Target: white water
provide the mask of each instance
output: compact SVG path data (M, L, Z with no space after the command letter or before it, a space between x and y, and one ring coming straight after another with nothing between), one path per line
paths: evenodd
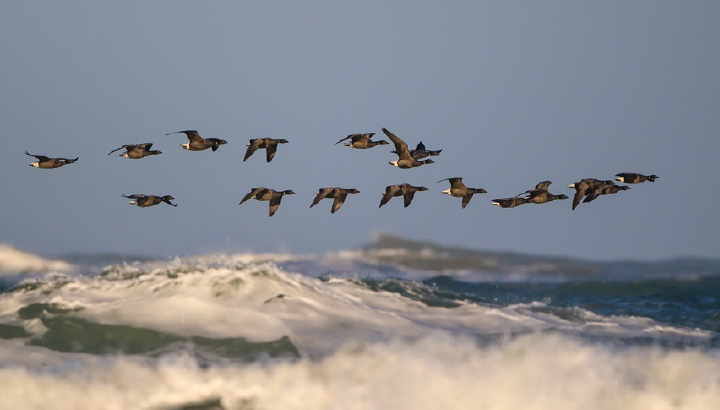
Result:
M67 272L75 269L72 265L66 262L59 260L46 259L39 256L18 250L8 245L0 243L0 278L4 275L12 275L33 273L54 271L63 272Z
M104 275L91 277L77 276L56 278L34 289L5 294L0 300L0 323L25 326L26 331L38 337L44 330L39 320L18 320L17 310L33 303L55 304L76 311L71 315L106 325L129 325L184 336L201 336L213 338L242 337L254 342L267 342L287 335L302 354L317 357L331 353L347 343L357 341L382 341L394 338L417 339L432 331L464 335L505 335L552 330L590 336L625 337L661 337L665 340L710 339L715 335L711 332L658 325L648 318L621 316L604 317L576 308L572 316L582 320L567 320L545 311L543 303L517 304L503 307L461 302L458 308L432 307L397 293L377 292L350 279L330 279L325 281L312 277L284 272L273 264L229 265L192 265L176 259L172 261L119 266L115 266Z
M312 257L292 255L216 254L108 267L104 275L94 277L55 273L39 286L0 294L0 324L22 326L35 338L46 332L40 319L19 319L18 310L33 303L54 304L77 311L67 314L97 323L137 326L178 335L215 338L240 337L263 343L287 335L302 355L298 360L268 360L247 364L221 359L204 368L186 351L172 351L160 357L63 353L27 344L23 338L0 340L0 409L165 409L194 403L219 402L225 409L555 409L717 409L720 402L720 362L717 350L675 350L643 346L622 347L602 341L617 338L651 337L665 340L707 340L715 336L712 332L658 324L647 318L626 316L603 316L575 307L563 319L548 311L543 303L517 304L502 307L461 302L458 308L432 307L397 293L374 291L352 279L334 278L326 280L285 271L267 260L302 261ZM328 255L335 268L355 270L354 255Z
M353 343L318 361L304 360L260 365L220 366L202 369L189 357L169 356L151 364L134 358L96 358L74 366L73 361L40 373L13 367L0 369L0 383L3 393L0 409L155 409L216 399L227 409L413 409L417 410L458 409L555 409L626 409L630 410L699 409L715 410L720 402L720 362L718 357L693 351L665 351L649 348L635 348L618 351L556 335L527 335L504 343L480 347L469 338L431 335L412 342L398 340L370 343Z

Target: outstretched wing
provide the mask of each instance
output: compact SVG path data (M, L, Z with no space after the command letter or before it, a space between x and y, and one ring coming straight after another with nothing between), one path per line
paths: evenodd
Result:
M269 164L274 157L276 153L278 145L277 142L272 142L268 144L267 143L266 152L266 160Z
M130 150L136 146L134 145L124 145L119 148L115 149L108 153L108 155L109 155L119 150L124 149Z
M408 207L411 203L414 197L415 193L415 191L408 191L403 195L404 199L404 207Z
M474 193L469 193L462 198L462 203L461 205L463 209L465 208L472 198L473 194Z
M549 187L549 186L552 182L550 181L541 181L536 185L535 190L542 191L547 191Z
M181 131L169 133L165 134L167 135L183 133L184 133L191 142L196 141L202 141L203 139L198 133L196 130L183 130L185 131Z
M352 139L353 143L355 141L354 137L356 137L360 135L361 134L351 134L346 137L342 139L335 143L336 146L338 144L349 139Z
M342 195L337 195L334 199L331 210L331 214L333 214L338 210L339 210L342 205L346 199L347 198L347 194L340 194Z
M259 187L257 188L253 188L249 193L245 195L239 204L240 205L252 198L266 188Z
M586 182L582 181L580 183L576 183L575 186L576 192L573 198L572 209L573 210L577 207L581 200L585 195L589 187L589 186Z
M249 142L243 161L245 161L259 148L262 143L262 139L251 139Z
M311 208L319 203L322 199L326 198L329 193L333 191L333 188L329 187L325 188L321 188L310 206L310 208Z
M269 217L272 217L277 210L280 205L282 197L282 195L278 195L270 200L269 203Z
M462 182L462 178L461 177L457 177L455 178L449 178L449 181L451 185L451 188L454 189L466 188L465 184Z
M411 159L411 156L409 152L407 144L405 142L385 128L382 128L382 130L386 135L392 141L395 146L395 150L397 154L400 159Z
M381 200L379 207L381 207L386 204L389 200L398 194L401 188L397 185L393 185L391 186L387 186L384 194Z
M41 155L37 155L29 154L28 151L24 151L26 155L35 157L37 159L42 162L47 161L51 160L50 159L49 157Z

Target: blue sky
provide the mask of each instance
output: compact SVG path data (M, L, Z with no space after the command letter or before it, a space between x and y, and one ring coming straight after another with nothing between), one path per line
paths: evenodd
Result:
M720 195L714 186L719 175L720 129L720 4L713 2L215 2L159 1L155 2L8 2L0 16L0 118L3 130L0 242L43 254L106 252L175 255L212 251L317 252L358 247L379 232L467 247L599 259L653 259L680 256L720 257ZM503 209L491 205L490 199L512 196L544 180L553 180L550 192L573 195L567 184L589 177L609 179L619 172L655 173L660 179L570 210L570 201ZM444 149L434 164L406 171L390 166L392 146L357 151L333 143L351 133L380 132L385 126L412 146L422 140L429 149ZM271 219L265 202L237 203L255 186L294 190ZM165 133L196 128L201 135L229 141L216 152L187 152L180 148L186 137ZM399 198L378 209L384 186L404 182L429 187L406 209ZM440 193L450 185L436 180L460 175L469 186L485 188L489 194L476 195L465 210L459 200ZM260 137L287 138L272 163L265 163L263 151L242 162L247 140ZM318 188L328 186L360 189L332 216L328 199L308 209ZM137 161L106 154L123 144L153 142L164 154ZM179 207L136 208L121 194L173 194ZM75 164L51 171L31 168L25 152L81 159Z

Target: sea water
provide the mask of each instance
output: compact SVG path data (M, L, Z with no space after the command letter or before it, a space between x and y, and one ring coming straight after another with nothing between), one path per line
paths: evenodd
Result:
M0 409L604 409L720 409L720 262L709 260L676 260L657 262L601 262L455 249L382 236L365 248L318 255L223 253L167 258L144 258L103 255L70 256L54 260L33 256L3 244L0 248Z

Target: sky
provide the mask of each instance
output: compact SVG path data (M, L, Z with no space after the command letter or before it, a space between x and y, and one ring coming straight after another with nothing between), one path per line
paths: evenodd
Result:
M197 2L193 1L99 2L7 1L0 16L0 122L4 128L0 153L0 243L46 255L102 252L167 256L223 251L319 253L362 246L380 232L452 246L602 260L720 256L720 192L713 187L720 174L720 3L709 1L498 2L472 1L337 1ZM657 174L659 179L572 209L570 200L502 209L490 204L492 199L513 196L544 180L553 181L549 192L574 195L567 185L588 177L611 179L619 172ZM384 126L413 146L421 141L430 149L443 149L433 164L405 171L392 166L392 145L359 151L334 143L352 133L374 132L381 139ZM229 141L217 151L190 152L180 149L186 137L167 133L188 129ZM238 205L244 195L257 186L292 191L272 218L267 217L268 202L251 201ZM427 186L406 209L399 198L378 209L386 185L405 183ZM337 213L330 214L331 199L308 209L319 187L358 188ZM459 199L443 195L449 177L462 177L467 186L487 189L462 210ZM265 163L263 150L242 162L249 138L285 138L272 163ZM150 142L164 154L134 161L107 153L121 145ZM173 194L178 206L134 207L121 194ZM79 157L78 163L52 170L32 169L27 152L55 157Z

